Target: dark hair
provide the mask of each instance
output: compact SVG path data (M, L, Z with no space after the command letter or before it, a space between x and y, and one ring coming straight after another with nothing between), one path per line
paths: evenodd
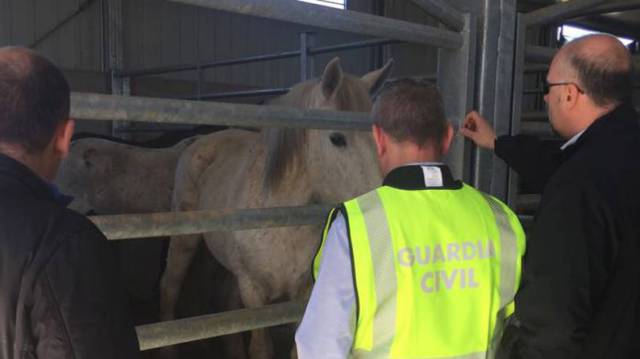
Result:
M27 49L15 48L5 48L0 56L0 142L20 145L26 152L31 153L39 152L45 149L53 137L59 123L68 119L70 104L70 91L69 86L61 71L52 63L40 55Z
M376 97L372 111L374 123L382 129L395 140L399 142L411 141L421 147L432 144L439 148L442 140L447 130L448 124L445 116L442 98L436 86L429 82L405 78L386 83Z
M578 79L583 91L591 98L596 105L603 106L627 102L631 102L633 91L633 71L632 67L626 69L621 67L614 59L608 58L597 58L584 56L584 54L572 54L570 57L570 63L576 72Z

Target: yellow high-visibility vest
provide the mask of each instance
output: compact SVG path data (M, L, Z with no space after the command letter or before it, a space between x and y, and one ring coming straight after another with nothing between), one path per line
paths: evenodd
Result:
M355 358L492 358L499 343L506 318L513 313L513 300L520 281L521 260L525 249L525 235L516 215L503 203L466 185L458 189L442 189L406 190L384 186L343 204L341 210L347 224L352 255L357 306L357 320L352 354ZM325 230L322 245L314 261L314 276L318 273L322 251L330 223L336 215L332 210Z

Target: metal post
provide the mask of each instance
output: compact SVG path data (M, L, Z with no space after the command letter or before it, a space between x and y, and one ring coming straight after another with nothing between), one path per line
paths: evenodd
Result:
M513 92L511 110L511 125L509 134L514 135L518 134L521 129L522 99L522 95L524 76L524 72L526 44L526 32L527 26L524 20L524 15L520 12L517 16L515 63L513 71ZM518 192L518 180L516 172L510 169L508 177L507 204L514 208Z
M458 127L465 115L473 106L475 78L476 24L475 14L468 13L464 14L465 26L461 34L463 38L463 46L457 50L438 49L438 79L446 79L446 81L439 81L438 85L442 94L447 118L454 123L454 127ZM469 182L471 174L470 160L471 156L471 146L465 146L465 141L456 135L446 160L455 176Z
M200 45L201 47L200 40L200 16L201 12L196 12L196 28L195 32L196 36L196 68L197 66L196 73L196 92L197 100L201 100L202 90L203 75L203 71L201 66Z
M515 17L516 13L516 0L485 0L484 13L484 31L483 36L484 42L481 52L481 62L478 87L478 110L483 116L493 120L494 129L498 135L509 133L511 120L511 106L504 102L513 95L513 66L515 46L514 36L516 25ZM507 192L508 168L504 162L496 158L491 151L476 148L474 163L474 186L499 198L506 199Z
M382 38L387 38L451 49L457 49L463 45L462 34L438 28L349 10L342 10L319 6L291 0L285 1L279 0L172 0L171 1L219 10L267 18L323 28L354 33Z
M312 74L314 67L313 57L310 54L310 49L314 44L314 34L311 32L301 32L300 35L300 56L299 60L300 70L300 81L303 82L307 80L314 75Z
M107 24L109 43L109 52L108 63L111 76L111 92L115 95L130 95L130 81L126 78L122 78L115 75L123 68L124 61L123 30L123 15L122 0L107 0ZM124 129L130 127L130 123L114 121L112 123L112 135L118 137L129 140L131 136L125 133L121 134L119 129Z

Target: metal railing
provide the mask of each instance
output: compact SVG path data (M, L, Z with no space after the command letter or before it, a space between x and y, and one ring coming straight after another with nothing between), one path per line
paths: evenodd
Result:
M271 106L262 106L246 104L238 104L165 99L81 93L72 93L71 98L72 109L71 116L75 118L107 121L152 122L170 124L213 125L249 127L279 127L325 129L362 130L370 130L371 120L367 114L359 113Z
M311 206L272 208L207 211L173 212L142 214L131 214L96 216L90 218L109 240L115 240L196 234L219 231L228 231L280 227L312 225L322 223L332 206L315 205Z
M401 41L431 45L447 50L438 52L438 75L452 78L441 86L449 118L462 118L473 102L475 41L475 18L470 14L462 14L454 10L444 0L430 0L416 1L424 9L454 31L351 11L325 8L295 1L269 0L176 0L179 2L221 10L385 38L362 43L311 49L311 53L342 50L356 46L373 46ZM213 125L360 130L369 130L371 121L368 115L359 113L233 104L180 100L74 93L72 97L72 117L93 120L137 121L176 124ZM323 221L327 206L308 206L293 208L246 209L225 211L207 211L101 216L90 218L113 240L131 238L242 229L315 224ZM298 321L305 305L298 302L289 302L265 307L229 312L146 325L137 327L141 349L143 350ZM128 83L123 76L141 76L166 71L183 70L173 67L133 72L119 71L114 74L114 81ZM459 143L452 148L453 173L460 174L464 157L463 146ZM292 52L272 56L298 56Z

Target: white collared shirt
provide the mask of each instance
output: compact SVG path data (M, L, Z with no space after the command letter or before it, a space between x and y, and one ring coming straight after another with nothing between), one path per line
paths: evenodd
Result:
M562 145L560 149L563 151L568 147L576 143L581 136L586 130L587 129L585 129L575 135L570 139Z

